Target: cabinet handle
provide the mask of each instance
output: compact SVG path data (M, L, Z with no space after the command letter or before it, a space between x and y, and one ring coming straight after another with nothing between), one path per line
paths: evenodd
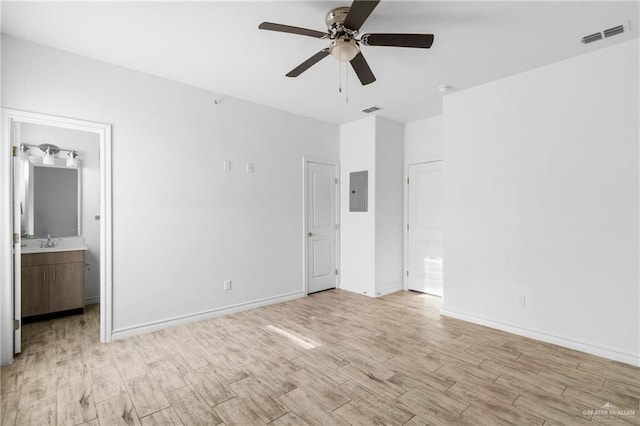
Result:
M53 273L52 282L55 282L56 278L56 272L54 268Z
M46 283L46 271L43 271L43 283Z

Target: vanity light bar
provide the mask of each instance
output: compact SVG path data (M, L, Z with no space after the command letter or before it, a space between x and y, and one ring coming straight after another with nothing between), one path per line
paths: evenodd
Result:
M62 149L55 145L49 144L33 145L22 143L19 148L20 152L20 158L27 161L31 149L36 148L44 153L42 160L44 165L53 165L57 154L66 151L67 158L66 165L68 167L78 167L78 158L79 160L78 152L75 150Z

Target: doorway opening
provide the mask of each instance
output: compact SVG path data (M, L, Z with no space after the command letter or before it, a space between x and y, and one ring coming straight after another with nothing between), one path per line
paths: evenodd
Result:
M2 316L2 365L10 363L15 355L23 350L22 326L24 322L53 318L69 313L87 312L92 324L99 324L100 341L110 341L112 327L111 306L111 125L7 109L3 109L4 138L3 145L12 155L3 163L8 166L4 176L7 205L3 205L3 233L9 234L12 245L0 261L9 268L2 281L2 311L11 314Z

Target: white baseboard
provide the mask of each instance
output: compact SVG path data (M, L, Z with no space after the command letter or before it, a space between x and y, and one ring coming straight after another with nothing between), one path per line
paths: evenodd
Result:
M403 286L400 284L389 287L377 291L376 296L378 297L394 293L403 290Z
M364 295L370 297L378 297L393 293L399 291L403 289L401 284L390 287L375 292L370 292L360 288L346 284L347 285L340 283L339 289L356 293Z
M304 297L305 295L303 291L298 291L291 293L242 303L195 313L142 324L118 329L112 332L112 340L120 339L132 336L151 332L177 325L189 323L247 310L259 307Z
M640 356L615 350L567 338L546 333L488 319L462 313L443 308L441 312L441 315L485 326L518 335L549 343L601 357L635 366L640 366Z
M364 289L346 284L341 282L338 288L342 290L343 290L363 295L369 296L369 294Z
M100 302L100 297L98 296L94 296L96 297L89 297L85 298L85 305L95 304L99 304Z

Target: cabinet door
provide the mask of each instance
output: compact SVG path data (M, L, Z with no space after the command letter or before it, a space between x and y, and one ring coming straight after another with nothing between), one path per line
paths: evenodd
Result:
M64 264L51 265L50 311L53 312L84 307L84 280L83 275L84 271L84 267L83 263L68 263Z
M22 268L21 286L22 286L21 304L22 314L23 317L47 313L49 312L50 276L48 266L31 266Z

